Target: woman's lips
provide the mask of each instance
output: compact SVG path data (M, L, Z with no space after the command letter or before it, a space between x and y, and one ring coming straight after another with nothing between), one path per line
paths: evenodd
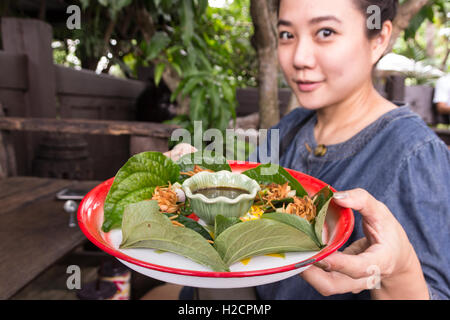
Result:
M308 82L296 81L298 87L301 92L311 92L317 89L322 85L323 81L317 82Z

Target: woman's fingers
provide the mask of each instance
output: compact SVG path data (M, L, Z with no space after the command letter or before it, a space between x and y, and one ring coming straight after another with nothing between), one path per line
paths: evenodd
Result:
M181 143L177 145L170 151L164 153L164 155L170 158L175 161L179 159L181 157L186 154L192 153L197 151L197 149L191 145L186 143Z
M330 272L339 272L353 279L357 279L371 276L374 270L381 270L380 266L383 262L379 262L384 258L378 256L376 250L369 250L356 255L339 252L334 253L318 263L320 267Z
M321 295L327 296L351 292L356 294L364 290L371 289L374 282L372 278L368 277L354 279L344 274L337 272L327 272L315 266L312 266L300 274L300 276L318 291Z
M367 238L365 237L354 242L343 250L343 253L354 255L362 253L364 251L370 247L370 244Z
M389 211L386 206L381 203L365 190L360 188L335 193L334 197L334 201L340 206L353 209L361 213L364 218L370 221L378 220L386 215Z

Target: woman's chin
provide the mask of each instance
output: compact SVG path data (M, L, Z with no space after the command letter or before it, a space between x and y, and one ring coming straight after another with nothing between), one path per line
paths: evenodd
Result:
M313 101L309 99L298 99L300 106L305 109L312 110L317 110L322 108L326 106L326 104L320 101Z

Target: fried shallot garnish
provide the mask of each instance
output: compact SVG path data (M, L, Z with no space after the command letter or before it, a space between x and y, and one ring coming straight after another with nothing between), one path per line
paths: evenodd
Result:
M303 198L295 197L294 196L294 201L293 203L289 203L285 209L283 211L290 214L294 214L303 218L309 221L310 223L316 216L316 206L314 205L314 201L308 196L304 196Z
M184 175L191 176L191 177L197 173L204 171L209 172L215 172L213 171L208 169L204 169L201 167L197 165L195 165L193 171L184 172L180 172L181 175Z
M285 184L281 185L274 183L273 183L269 185L260 186L262 187L257 198L261 199L268 204L274 208L272 201L277 200L281 200L289 197L289 193L291 192L291 189L287 181Z
M173 190L171 185L169 183L169 187L156 187L152 196L151 200L156 200L158 203L161 212L172 213L174 213L178 211L179 207L179 205L177 205L177 195L175 191Z

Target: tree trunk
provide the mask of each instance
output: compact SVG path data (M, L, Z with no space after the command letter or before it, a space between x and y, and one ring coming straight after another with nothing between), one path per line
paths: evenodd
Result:
M255 31L254 35L259 65L258 80L259 100L260 128L268 128L278 123L280 118L278 100L278 69L276 25L276 9L274 0L251 0L250 7L250 11Z
M408 27L411 20L423 7L429 3L429 0L410 0L399 6L399 7L397 16L393 23L393 29L391 38L390 43L385 53L391 52L394 45L397 39L400 35L402 31Z

